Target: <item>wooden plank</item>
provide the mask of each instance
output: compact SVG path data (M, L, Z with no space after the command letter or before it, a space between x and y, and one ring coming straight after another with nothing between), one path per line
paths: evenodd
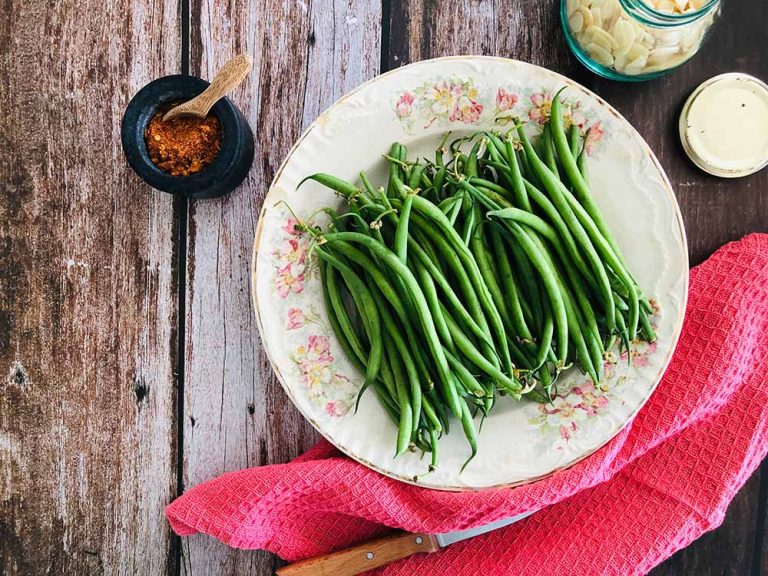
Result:
M177 1L118 0L108 3L90 0L4 2L0 29L0 303L0 574L164 574L175 554L163 509L176 491L174 367L177 292L173 261L175 244L173 201L169 196L150 190L129 171L119 145L120 118L129 98L151 78L178 71L180 59L179 8Z
M221 64L236 53L246 51L254 57L254 73L232 97L248 117L256 137L256 160L246 183L227 198L190 203L187 263L186 366L184 432L184 486L191 486L227 471L289 460L313 444L319 436L292 406L275 378L261 346L251 304L249 274L253 238L263 198L274 173L303 128L339 96L377 73L380 59L380 5L372 0L329 0L283 3L253 0L236 5L208 0L196 0L191 3L191 73L210 78ZM182 566L185 574L272 574L276 559L267 554L232 550L207 537L192 537L184 542Z
M686 224L692 265L699 263L721 245L751 232L768 231L768 196L761 193L768 185L768 170L738 181L721 180L704 175L686 159L677 135L677 118L685 98L702 81L717 74L738 69L764 78L768 77L768 62L754 46L760 46L768 13L767 4L726 3L725 12L705 52L680 70L662 80L630 86L601 79L584 69L568 51L559 23L559 2L537 2L533 0L460 0L447 7L429 0L411 1L393 0L391 6L388 64L393 67L426 58L457 54L489 54L520 59L542 65L571 77L597 92L616 107L638 129L658 155L675 188ZM698 574L745 573L753 564L755 532L758 519L759 473L748 482L733 504L722 527L676 555L657 573Z

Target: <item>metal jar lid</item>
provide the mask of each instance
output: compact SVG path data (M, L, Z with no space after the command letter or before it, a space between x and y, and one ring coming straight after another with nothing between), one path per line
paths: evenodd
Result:
M708 173L725 178L735 178L750 175L768 166L768 85L755 77L740 73L728 73L707 80L694 91L684 105L680 118L679 127L682 144L687 154L695 164Z

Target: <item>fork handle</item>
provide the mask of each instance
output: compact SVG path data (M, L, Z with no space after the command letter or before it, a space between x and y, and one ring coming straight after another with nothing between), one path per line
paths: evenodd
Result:
M439 546L434 536L429 534L400 533L359 545L323 556L316 557L285 566L276 571L278 576L353 576L377 568L418 553L430 553L438 550Z

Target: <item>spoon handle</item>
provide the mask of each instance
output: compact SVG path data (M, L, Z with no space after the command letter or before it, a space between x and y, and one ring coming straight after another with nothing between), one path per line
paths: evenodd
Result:
M193 115L201 117L205 117L216 102L242 82L251 70L252 64L252 58L247 54L239 54L231 59L222 66L211 83L201 94L189 101L173 108L162 119L167 120L182 115Z

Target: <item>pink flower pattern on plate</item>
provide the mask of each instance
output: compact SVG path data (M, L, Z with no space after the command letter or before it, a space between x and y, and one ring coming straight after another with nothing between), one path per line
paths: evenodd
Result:
M295 269L293 264L289 262L284 266L278 269L275 278L275 287L280 298L286 299L290 293L301 293L304 288L304 273L296 271L300 269L304 270L302 266L296 266Z
M476 124L480 119L485 107L479 99L479 94L473 80L455 77L426 82L412 90L401 92L394 104L394 111L396 116L407 130L411 131L415 126L417 121L422 122L423 128L428 128L435 124L448 125L456 123Z
M592 155L596 147L603 139L605 132L600 121L598 121L589 128L586 139L586 151L588 155Z
M412 115L413 111L414 96L409 92L404 92L400 98L397 102L395 106L395 112L398 118L403 119L408 118Z
M506 112L512 110L518 102L519 98L517 94L508 91L502 87L497 90L496 99L496 106L497 112Z
M303 292L308 270L307 260L308 242L306 235L297 229L298 222L295 218L291 217L286 219L281 228L286 234L272 253L275 269L274 284L277 294L281 299L285 299L291 294L298 294Z
M631 354L632 364L628 366L626 351L619 355L610 355L612 359L607 360L604 367L604 376L599 385L595 385L589 378L585 378L564 390L550 403L536 404L532 415L529 419L530 424L540 427L544 432L549 431L558 435L563 442L568 443L582 428L584 423L591 419L596 418L607 411L611 403L613 391L630 380L628 373L635 369L647 366L649 362L649 356L656 352L657 347L655 343L635 342ZM652 322L656 321L654 316Z
M541 91L543 92L534 93L530 98L532 106L528 114L531 120L541 125L545 124L549 119L551 115L552 96L551 92Z
M326 414L333 417L339 417L345 415L349 410L355 398L355 392L351 380L334 369L335 359L331 351L329 336L314 334L309 336L305 344L298 347L292 355L292 359L298 369L301 381L306 388L309 398L316 404L324 407Z
M335 368L336 359L332 353L328 326L311 302L302 306L301 300L290 299L292 305L285 311L285 326L287 331L298 331L303 342L290 355L298 372L300 380L306 389L308 398L321 409L326 416L337 418L346 415L354 404L359 383L354 382ZM282 301L304 292L306 282L311 275L313 260L309 258L310 236L297 229L298 220L293 216L285 218L280 228L286 234L277 241L276 248L271 253L274 265L274 284L277 295ZM305 334L310 326L314 332Z
M286 327L287 330L294 330L304 326L307 320L305 314L301 309L297 308L290 308L288 311L288 317Z

